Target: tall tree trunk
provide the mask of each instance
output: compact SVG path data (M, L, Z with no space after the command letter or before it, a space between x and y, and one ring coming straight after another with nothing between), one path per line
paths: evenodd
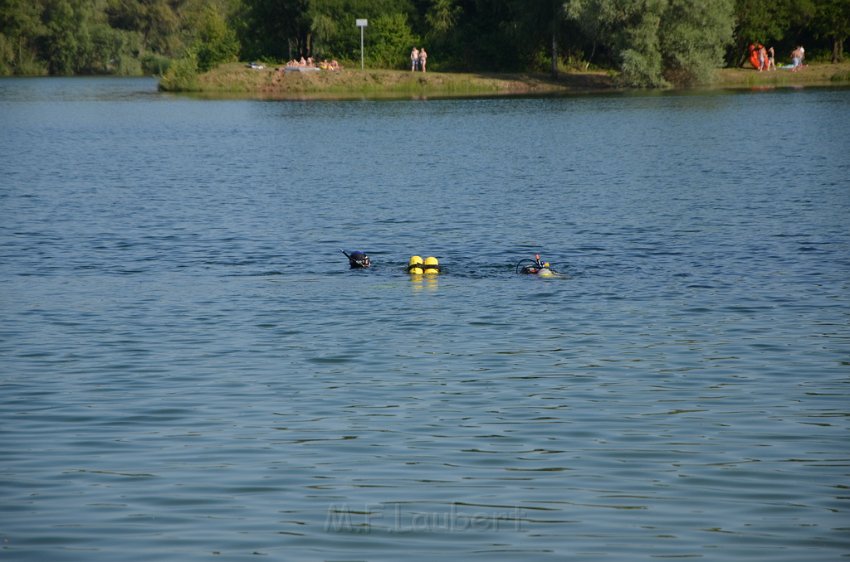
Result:
M552 12L552 18L551 31L552 35L551 50L551 75L553 79L557 79L558 75L558 50L557 37L560 24L561 14L563 7L561 0L552 0L551 8Z
M595 53L597 46L597 40L595 37L592 43L592 45L591 52L587 61L585 64L585 70L587 71L595 55Z
M557 35L555 31L553 31L552 38L551 68L551 73L553 78L558 78L558 56L557 39Z

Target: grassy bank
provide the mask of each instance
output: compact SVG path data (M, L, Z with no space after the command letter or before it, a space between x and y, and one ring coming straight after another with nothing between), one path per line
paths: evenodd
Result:
M544 74L500 74L496 75L465 73L416 73L398 70L375 70L345 69L341 71L287 72L274 68L252 69L241 63L225 64L198 77L195 85L188 90L207 95L289 99L318 98L336 99L475 96L486 95L531 95L614 89L615 83L611 75L601 72L566 74L555 80Z
M618 90L616 77L609 72L562 73L556 80L545 74L526 74L414 73L407 71L345 69L341 71L289 72L274 68L253 69L239 62L224 65L200 75L189 90L205 96L251 97L273 99L343 99L474 96L497 95L532 95L582 93ZM751 69L722 69L717 71L716 80L710 87L720 88L789 87L793 86L850 84L850 62L839 64L810 65L798 72L781 69L776 71L759 73Z
M721 69L717 70L716 74L717 78L715 86L726 88L745 88L811 86L850 85L850 61L836 64L816 64L804 66L801 70L794 72L782 68L768 72L759 72L751 68Z

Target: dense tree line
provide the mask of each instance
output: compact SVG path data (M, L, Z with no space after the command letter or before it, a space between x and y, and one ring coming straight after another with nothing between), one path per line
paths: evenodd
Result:
M233 17L242 1L217 0L0 0L0 74L125 74L160 73L166 69L172 60L191 53L201 61L215 62L237 56L239 48Z
M198 72L232 59L278 61L304 56L359 61L360 47L355 18L367 18L365 57L372 67L403 68L413 45L428 45L430 68L436 70L522 71L596 67L617 69L628 84L647 86L706 81L713 67L742 64L747 44L754 41L775 46L781 56L798 43L806 44L808 55L840 61L850 29L850 0L0 0L0 74L161 74L174 64L183 72Z

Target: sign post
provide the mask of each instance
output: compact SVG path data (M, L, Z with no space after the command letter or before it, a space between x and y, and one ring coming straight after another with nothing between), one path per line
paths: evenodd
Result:
M368 22L367 19L356 19L356 25L360 28L360 32L361 38L360 37L361 57L361 70L365 69L364 68L364 28L368 26Z

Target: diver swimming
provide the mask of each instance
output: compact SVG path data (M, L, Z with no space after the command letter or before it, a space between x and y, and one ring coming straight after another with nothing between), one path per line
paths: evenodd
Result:
M535 254L535 259L524 259L519 261L516 265L514 272L529 275L536 275L542 277L549 277L561 275L551 267L549 262L543 262L541 259L539 254Z
M357 250L349 253L344 250L340 251L348 258L350 267L352 269L363 269L371 267L371 261L368 255L367 255L362 251Z
M534 275L540 277L560 277L561 273L555 270L548 261L543 261L539 254L535 254L534 259L522 259L515 265L515 274ZM410 256L406 271L414 276L441 273L442 269L437 258L431 255L424 259L418 255ZM371 267L371 260L365 252L359 250L353 251L339 250L347 257L351 269L365 269Z

